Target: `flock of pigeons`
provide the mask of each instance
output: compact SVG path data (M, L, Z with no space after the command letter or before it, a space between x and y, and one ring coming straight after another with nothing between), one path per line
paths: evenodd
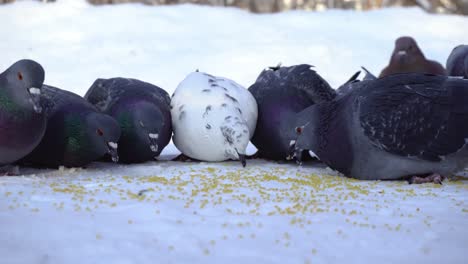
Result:
M124 78L97 79L83 98L73 93L44 84L44 70L38 63L31 60L20 60L0 75L0 163L3 173L17 174L17 164L43 167L80 167L96 160L111 160L115 162L134 163L156 159L172 137L175 145L182 153L176 160L221 161L231 159L240 160L245 167L247 158L263 158L273 160L294 159L298 162L316 157L330 167L350 177L369 180L382 179L408 179L411 183L434 182L441 183L444 178L464 168L468 163L468 45L461 45L455 48L448 58L446 68L434 61L427 60L412 37L397 38L390 62L377 78L365 69L365 77L359 81L359 71L347 82L335 90L307 64L285 67L278 66L266 68L248 90L231 80L196 71L190 74L179 84L171 98L165 90L146 82ZM245 151L250 140L259 149L255 155L247 157Z

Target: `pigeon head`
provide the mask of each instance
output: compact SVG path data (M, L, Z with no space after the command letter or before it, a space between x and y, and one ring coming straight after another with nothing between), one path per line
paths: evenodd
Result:
M165 116L155 104L145 101L138 101L138 103L126 104L125 109L121 108L116 111L114 115L119 123L122 131L122 135L119 142L119 154L122 162L138 162L145 161L156 158L161 152L163 148L167 143L169 135L167 133L167 129L164 124Z
M319 110L318 105L314 105L309 107L298 113L296 117L295 124L291 129L295 135L296 140L291 140L290 145L290 158L295 158L298 163L302 163L302 155L304 151L309 151L309 153L312 157L316 156L315 154L318 149L318 131L317 127L319 119Z
M236 160L240 160L243 166L246 167L246 149L248 144L250 140L250 133L246 122L242 118L241 116L227 116L224 121L220 127L221 133L224 138L225 148L225 153L227 157Z
M162 149L163 144L161 141L163 137L162 137L164 125L163 121L164 119L163 113L160 111L158 107L153 104L145 102L141 102L134 111L135 117L134 119L136 123L135 125L138 135L138 137L144 144L147 150L151 152L154 157L158 156Z
M113 162L118 162L119 159L117 149L118 145L117 145L120 135L120 128L118 123L111 117L107 115L95 112L88 115L86 119L86 134L93 150L98 158L108 153L111 157Z
M35 112L40 113L42 112L42 108L40 103L40 99L41 89L44 79L45 74L43 69L41 65L34 61L30 60L20 60L7 69L4 74L6 74L6 78L9 84L15 88L11 92L13 97L21 104L26 105L33 106Z
M395 62L404 63L410 63L415 59L420 58L424 58L424 56L422 52L418 46L415 40L411 37L399 37L395 42L395 47L392 56L391 60Z
M296 127L296 120L293 118L288 118L283 120L280 124L280 132L279 130L281 141L279 142L275 142L276 144L280 144L280 146L279 146L285 153L289 153L288 157L282 157L288 160L294 159L292 158L296 156L292 153L290 153L292 148L293 150L295 147L296 140L298 136L296 129L290 129Z

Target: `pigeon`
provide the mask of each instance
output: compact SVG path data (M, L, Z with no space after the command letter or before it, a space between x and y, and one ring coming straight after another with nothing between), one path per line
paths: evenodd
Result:
M62 166L71 167L81 167L108 154L112 156L113 161L118 161L117 148L117 144L120 134L120 129L118 124L112 117L98 112L96 108L81 97L71 92L43 84L41 96L42 106L46 114L47 120L47 127L44 136L38 146L28 155L22 161L23 164L27 164L35 166L54 167Z
M311 65L304 64L288 67L270 67L262 71L254 84L250 86L249 90L256 99L258 106L258 118L256 130L252 138L252 142L258 150L255 157L273 160L281 160L290 159L289 154L290 145L295 136L291 131L290 127L294 125L294 118L297 113L314 104L332 100L336 95L335 90L315 71Z
M395 47L393 52L388 66L382 70L379 77L387 76L388 75L398 73L409 73L411 72L426 73L438 75L446 75L446 71L440 63L431 60L427 60L414 39L410 37L399 37L395 42Z
M430 181L439 182L463 168L468 162L468 149L467 145L468 131L468 80L438 75L415 73L397 74L370 81L359 82L351 92L332 101L309 107L296 116L296 126L290 129L296 130L297 138L293 150L298 158L304 150L311 150L323 163L347 176L364 180L381 180L410 179L410 182L419 183Z
M173 141L176 147L185 155L192 159L206 161L240 160L244 167L246 163L246 148L255 130L257 119L257 103L248 90L231 80L201 72L193 72L186 77L177 87L172 97L171 104L171 110L173 130Z
M41 65L34 61L30 60L21 60L15 63L0 75L0 166L9 165L17 161L27 155L38 145L43 136L46 129L46 117L42 110L40 103L40 95L45 73ZM5 166L7 173L9 169Z
M155 159L169 142L172 134L172 129L170 107L170 98L168 93L159 87L136 79L118 78L113 78L109 79L97 79L93 84L84 97L102 112L115 118L119 124L122 133L118 143L119 147L118 149L119 161L126 163L134 163L143 162Z
M468 45L459 45L453 49L447 60L446 64L447 72L449 76L462 76L466 79L468 79Z

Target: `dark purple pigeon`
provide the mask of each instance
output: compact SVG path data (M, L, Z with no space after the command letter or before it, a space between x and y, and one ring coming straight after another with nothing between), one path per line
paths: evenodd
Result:
M34 166L47 167L56 167L60 166L73 167L81 167L99 159L108 154L111 156L114 161L118 161L117 150L117 142L120 136L120 129L116 121L110 116L100 113L95 107L78 95L71 92L47 85L42 85L41 102L47 118L47 128L43 137L39 145L28 155L22 161L23 164L29 164Z
M111 78L109 79L97 79L86 93L85 98L102 112L112 116L116 119L120 126L122 133L119 142L119 157L121 162L128 163L135 163L155 160L170 141L172 133L172 126L170 108L170 98L167 92L161 88L152 84L135 79L125 78Z
M297 113L314 104L331 100L336 96L336 92L330 86L310 65L305 64L288 67L271 67L264 70L259 76L256 81L249 89L256 100L258 105L258 117L256 130L251 140L258 150L258 157L276 160L284 160L288 158L289 154L289 150L295 135L290 133L292 127L294 127L294 118Z

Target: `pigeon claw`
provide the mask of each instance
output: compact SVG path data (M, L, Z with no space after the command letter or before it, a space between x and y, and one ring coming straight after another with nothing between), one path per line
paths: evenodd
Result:
M296 148L295 159L296 157L296 162L298 165L302 165L302 156L303 150L297 149Z
M418 184L429 183L442 184L443 181L446 177L442 175L435 173L434 173L427 176L411 176L408 180L409 184Z

